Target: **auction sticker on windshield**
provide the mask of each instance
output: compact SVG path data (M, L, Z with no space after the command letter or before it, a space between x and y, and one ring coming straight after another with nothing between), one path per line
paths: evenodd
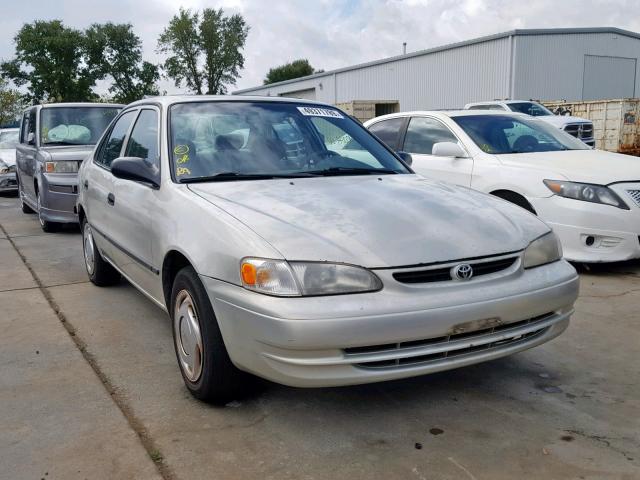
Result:
M345 118L338 111L331 109L320 108L314 107L297 107L298 109L303 115L308 116L330 117L333 118Z

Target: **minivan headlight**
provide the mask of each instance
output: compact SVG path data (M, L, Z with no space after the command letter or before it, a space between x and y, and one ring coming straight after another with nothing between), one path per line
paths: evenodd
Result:
M262 293L278 296L312 296L370 292L383 288L380 280L375 274L364 268L350 265L320 262L289 262L282 260L276 260L256 258L246 258L241 261L240 274L243 286L248 289Z
M562 248L558 238L553 232L549 232L530 243L530 245L524 250L523 263L525 269L532 268L554 262L562 258Z
M545 179L543 182L551 191L557 195L568 198L594 203L599 203L614 206L621 209L630 210L627 204L612 190L606 186L601 185L554 180Z
M45 173L77 173L78 171L79 161L54 161L52 162L45 162Z

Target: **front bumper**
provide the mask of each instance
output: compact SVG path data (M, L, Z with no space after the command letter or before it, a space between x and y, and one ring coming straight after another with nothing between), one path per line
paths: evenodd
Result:
M0 174L0 192L13 192L18 190L17 180L15 171L10 173Z
M40 181L40 190L41 202L40 213L43 219L47 221L59 223L76 223L78 219L76 208L76 204L78 196L78 185L77 174L42 174Z
M324 297L290 298L268 297L210 277L200 276L211 299L230 358L241 369L276 382L297 387L312 387L349 385L402 378L440 371L502 357L548 341L561 333L567 326L578 291L578 278L574 268L562 260L539 268L523 270L520 264L507 274L489 279L410 285L394 282L389 271L378 271L385 286L382 291L373 293Z
M612 206L592 203L555 196L544 198L534 198L530 200L539 217L551 227L561 240L564 256L568 260L579 262L592 263L623 261L640 258L640 207L624 195L624 191L614 187L619 196L629 205L629 211Z

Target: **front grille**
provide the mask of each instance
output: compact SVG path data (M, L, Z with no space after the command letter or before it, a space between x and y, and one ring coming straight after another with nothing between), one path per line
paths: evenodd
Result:
M449 265L445 267L437 267L420 270L405 271L401 271L393 273L393 278L402 283L412 284L423 283L448 281L453 280L451 273L452 269L457 264ZM502 258L494 260L471 262L459 262L462 263L468 263L473 269L473 278L499 272L510 267L516 262L518 257Z
M434 338L371 346L353 347L343 349L345 356L354 360L354 365L361 368L375 369L396 367L427 363L447 358L452 358L482 351L489 351L524 342L544 333L552 325L555 315L552 311L526 320L505 324L500 324L467 332L452 334ZM357 362L357 357L363 357L381 354L388 358L367 361Z
M581 139L584 138L593 138L593 124L589 123L572 123L574 124L569 124L564 127L565 132L566 132L573 136Z
M632 198L639 207L640 205L640 190L627 190L627 192Z

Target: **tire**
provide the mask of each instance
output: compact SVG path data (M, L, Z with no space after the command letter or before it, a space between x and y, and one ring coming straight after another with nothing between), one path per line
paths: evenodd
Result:
M170 312L172 318L174 345L177 359L184 382L188 390L195 398L208 403L223 404L232 400L243 394L252 382L252 377L236 368L231 361L226 348L212 307L204 287L194 269L188 266L181 269L176 276L172 287Z
M41 199L39 191L36 193L38 210L37 208L38 219L40 223L41 227L43 231L49 233L55 232L60 228L60 224L55 222L51 222L44 219L41 214Z
M98 286L102 287L114 285L120 281L121 277L120 273L111 265L103 259L96 245L92 234L91 227L86 218L82 220L83 254L87 273L91 282Z

